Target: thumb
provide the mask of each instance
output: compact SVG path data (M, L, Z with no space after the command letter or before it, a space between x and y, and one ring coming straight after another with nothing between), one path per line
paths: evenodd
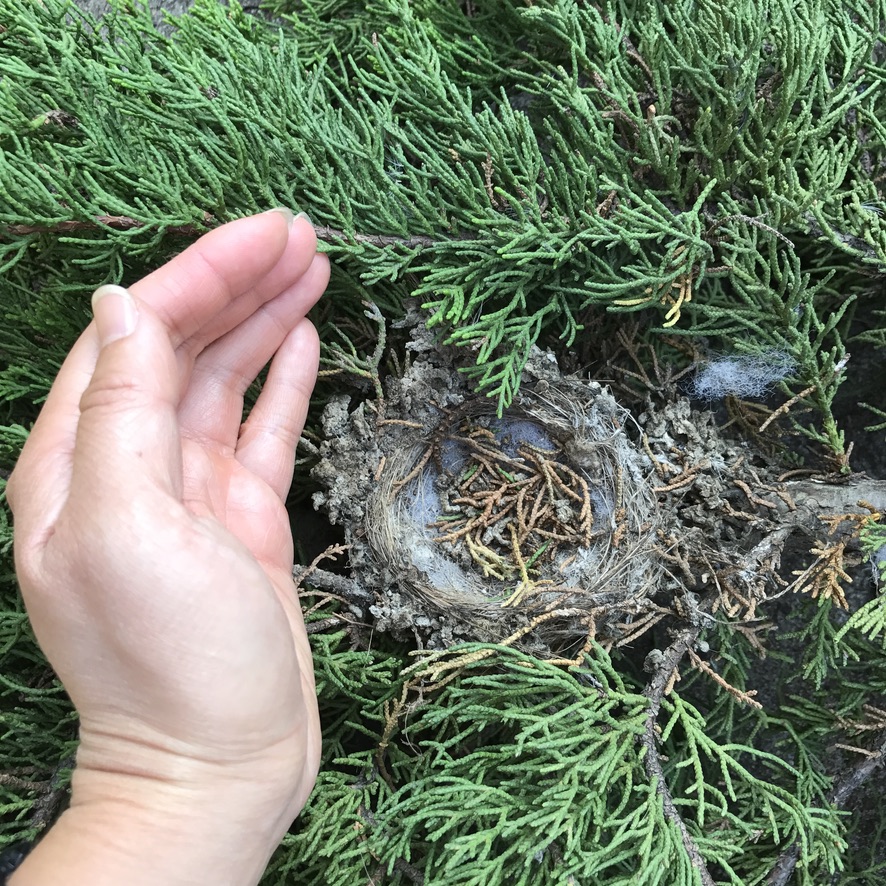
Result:
M175 351L165 326L147 305L136 301L127 289L107 284L93 294L92 303L100 350L92 377L80 400L80 414L73 460L71 499L95 502L95 497L128 500L130 494L148 484L167 492L181 494L181 447L177 418L180 384Z

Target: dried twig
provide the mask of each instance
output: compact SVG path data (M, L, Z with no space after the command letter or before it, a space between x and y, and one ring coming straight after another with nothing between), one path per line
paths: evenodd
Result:
M792 573L798 577L787 588L797 593L808 593L814 599L820 597L833 600L842 608L848 610L849 606L842 583L848 584L852 582L852 578L845 570L844 557L846 542L841 541L833 544L818 543L812 547L810 552L817 558L806 570L797 570Z
M366 590L357 582L345 576L318 568L318 564L324 560L336 556L345 552L349 546L336 544L330 546L322 552L307 566L296 565L293 569L293 576L297 592L301 590L303 584L307 581L313 586L319 589L339 596L348 601L364 602L374 600L374 594Z
M339 595L347 600L364 603L375 599L375 595L365 589L357 582L346 576L316 568L311 571L309 578L310 584L321 590L330 592ZM306 578L301 571L297 570L294 575L297 585L301 585Z
M67 220L47 225L31 224L13 224L0 227L0 235L25 236L35 234L67 234L100 230L107 227L116 230L130 230L146 227L145 223L131 217L106 215L102 214L89 221L81 220ZM181 225L164 227L166 233L197 237L204 233L206 229L195 224ZM208 225L213 220L210 215L203 220Z
M360 244L371 245L381 248L389 246L398 246L409 249L420 249L435 246L442 241L429 236L415 235L408 237L402 237L391 235L349 233L327 226L315 225L314 230L318 239L324 242L347 241Z
M0 772L0 785L13 788L15 790L35 792L43 792L46 788L46 783L23 778L7 773Z
M697 477L700 472L710 467L710 460L704 459L697 465L689 469L685 470L666 485L662 486L653 487L652 491L657 494L673 491L691 484Z
M342 616L334 616L305 624L305 632L309 635L320 633L328 629L340 627L344 623L351 624L350 620Z
M735 477L733 480L734 485L743 491L751 504L764 507L774 511L778 511L778 506L774 503L764 499L756 495L745 482Z
M687 652L690 660L695 668L705 674L739 701L751 707L758 709L762 709L762 704L752 696L756 695L756 690L745 692L733 686L714 670L710 664L699 657L691 647Z
M787 413L792 406L816 390L816 384L808 387L791 398L772 412L766 420L757 428L757 433L763 433L770 424L779 416Z

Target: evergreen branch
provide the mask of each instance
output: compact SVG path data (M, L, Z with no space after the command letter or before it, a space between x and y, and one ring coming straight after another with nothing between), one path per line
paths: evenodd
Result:
M353 343L343 332L339 325L332 330L344 340L344 346L331 342L325 347L330 356L321 356L321 365L330 365L332 369L319 371L318 378L341 371L368 379L372 382L376 396L374 406L379 418L383 418L385 405L384 394L379 368L385 351L387 336L385 318L376 304L364 299L364 316L378 326L375 347L372 354L364 357L359 356Z
M514 4L427 0L267 0L294 13L285 30L265 29L233 4L199 0L171 38L158 38L149 18L120 3L97 28L60 0L0 0L0 304L0 407L0 454L8 468L67 348L82 326L85 288L160 262L172 239L187 242L224 221L277 204L303 208L323 223L316 233L338 262L324 312L323 342L350 342L341 351L372 380L374 337L360 316L360 301L374 302L389 321L408 291L463 356L474 385L508 406L532 345L543 344L602 378L601 340L629 317L663 369L698 361L660 334L665 322L702 342L708 354L766 355L784 368L779 419L845 461L844 442L831 405L840 382L866 372L845 362L853 310L872 312L871 276L886 264L882 34L886 0L763 4L644 4L644 15L615 16L575 0ZM410 881L413 870L448 886L544 886L553 882L689 886L705 881L704 863L725 883L765 883L781 850L800 840L790 867L795 880L818 883L838 868L859 879L858 840L844 841L820 763L833 721L826 673L841 668L836 706L846 718L886 684L883 605L856 612L842 641L831 601L790 607L794 638L776 625L772 645L802 651L798 669L810 679L807 706L782 724L742 709L724 686L693 678L686 692L667 694L693 648L693 619L679 623L652 665L646 696L624 685L617 661L595 648L572 670L530 660L513 650L466 665L432 697L407 707L385 757L396 793L373 766L386 708L405 680L407 641L364 642L341 621L375 596L348 574L299 572L313 602L309 629L324 727L324 764L308 809L276 858L267 885ZM71 712L56 686L50 691L14 587L9 512L0 507L0 546L7 611L0 612L4 751L17 776L50 770L73 740ZM886 509L886 483L852 477L841 487L827 477L786 487L797 495L798 512L777 516L737 578L772 574L786 534L814 525L830 501L844 513L863 497ZM757 642L729 643L742 624L722 609L717 673L736 688L749 684ZM870 883L882 877L883 812L871 801L856 827L872 833ZM10 784L0 840L22 831L35 801ZM875 793L863 766L844 783L859 795ZM886 318L877 323L857 340L886 343ZM666 487L688 478L675 470L656 481ZM774 751L785 728L790 752Z
M655 784L663 805L665 817L677 827L684 847L704 886L716 886L704 859L695 841L689 832L677 808L664 776L656 738L656 725L663 697L669 692L676 677L677 668L684 655L691 650L701 631L701 625L685 628L662 654L655 666L655 671L644 692L649 701L643 735L641 741L645 749L644 764L648 776Z
M883 739L875 753L865 757L855 766L847 777L832 791L829 801L837 809L842 808L852 794L866 782L874 772L886 759L886 739ZM767 886L785 886L789 883L800 856L800 842L795 840L779 857L767 882Z
M30 827L39 832L45 829L53 823L57 816L60 808L68 793L69 785L69 779L63 779L63 773L72 769L74 765L74 759L71 755L58 762L51 774L44 791L34 804L29 822Z
M97 231L108 228L125 231L149 227L147 223L127 216L98 215L93 221L67 220L48 225L28 224L11 224L3 227L0 234L8 236L25 236L35 234L66 234L85 231ZM420 249L433 247L441 241L428 236L416 235L405 237L391 235L350 233L325 225L314 225L315 234L321 242L333 243L342 241L382 248L393 246L409 249ZM208 229L195 224L184 224L163 228L166 232L197 238ZM215 219L209 213L204 213L204 222L210 229Z

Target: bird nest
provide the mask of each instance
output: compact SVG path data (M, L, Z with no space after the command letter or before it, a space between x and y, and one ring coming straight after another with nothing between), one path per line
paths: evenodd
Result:
M317 501L345 528L354 578L377 596L371 610L377 629L419 633L427 645L445 647L460 639L513 643L549 655L575 654L593 637L615 639L634 633L648 611L660 569L655 551L658 509L648 478L649 459L638 453L627 432L630 416L600 384L560 376L551 357L538 351L531 360L513 407L500 417L489 400L470 395L458 374L427 359L415 361L406 373L388 384L383 414L369 415L364 404L349 413L346 398L331 401L324 414L324 456L315 473L326 488Z

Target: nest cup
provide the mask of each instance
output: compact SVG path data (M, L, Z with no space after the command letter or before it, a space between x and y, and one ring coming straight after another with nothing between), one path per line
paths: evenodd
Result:
M648 462L636 449L625 430L629 415L600 384L548 375L524 386L513 407L499 418L486 398L469 398L445 405L407 401L408 411L396 415L397 396L389 399L386 418L375 431L383 466L366 498L359 543L367 549L357 558L377 580L380 603L372 610L385 626L423 630L432 645L447 645L446 638L508 642L549 655L560 655L591 635L605 641L627 636L636 618L648 609L659 568L654 549L659 512L647 476Z

